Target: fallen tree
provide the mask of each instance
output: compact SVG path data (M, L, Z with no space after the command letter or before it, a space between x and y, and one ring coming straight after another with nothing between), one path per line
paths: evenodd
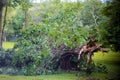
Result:
M92 38L90 38L90 40L85 44L81 46L77 46L76 48L69 49L63 44L59 46L57 50L51 51L55 53L52 53L51 65L53 65L53 69L57 69L59 68L65 71L81 70L84 69L88 70L90 67L91 62L92 64L92 57L94 54L94 52L100 51L105 52L109 51L108 50L102 47L102 44L98 44L96 40Z

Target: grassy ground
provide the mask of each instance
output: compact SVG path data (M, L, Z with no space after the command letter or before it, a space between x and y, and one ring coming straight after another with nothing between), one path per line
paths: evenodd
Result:
M103 74L96 73L89 76L82 75L79 77L77 76L73 73L65 73L61 74L57 74L51 75L46 75L32 76L14 76L4 75L0 75L0 80L109 80L105 78L107 77Z
M14 43L12 42L3 42L3 47L5 50L10 49L14 47Z
M100 63L106 65L108 70L108 73L102 74L104 73L93 73L89 76L87 76L82 74L81 73L79 78L78 76L77 78L76 73L66 73L60 74L48 75L32 76L14 76L4 75L0 75L0 80L108 80L109 77L109 80L120 80L120 79L115 78L119 76L120 76L120 71L119 67L120 69L120 63L119 65L120 59L119 60L120 56L120 53L116 53L111 51L108 52L110 53L106 53L104 54L100 52L95 53L94 57L93 58L94 62L96 63ZM5 42L4 44L3 42L3 48L7 50L8 49L13 47L14 45L14 43ZM100 79L95 79L95 78L99 78Z
M0 75L0 80L79 80L79 78L78 78L73 74L58 74L56 75L47 75L33 76L12 76L4 75ZM82 77L81 80L83 80Z
M107 69L108 69L108 73L106 74L105 75L105 76L111 78L115 78L113 79L110 80L120 80L120 65L119 62L120 64L120 53L117 53L110 51L109 52L104 54L100 52L96 53L94 57L93 58L95 63L100 63L106 65ZM114 79L117 78L119 78L119 79Z

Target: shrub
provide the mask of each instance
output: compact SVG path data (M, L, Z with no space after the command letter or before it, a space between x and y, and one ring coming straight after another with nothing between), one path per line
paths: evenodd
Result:
M11 66L12 66L12 62L13 56L14 51L11 49L10 49L6 51L5 52L2 48L2 50L0 50L0 67Z

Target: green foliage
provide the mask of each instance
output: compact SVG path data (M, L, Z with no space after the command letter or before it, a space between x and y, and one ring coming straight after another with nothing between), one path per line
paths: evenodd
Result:
M70 49L86 42L87 38L88 38L90 29L92 29L93 28L89 26L91 25L83 24L82 20L81 22L80 20L81 16L79 16L79 10L81 10L81 9L82 3L79 3L81 6L79 6L79 8L77 3L66 3L60 4L62 3L56 3L57 5L58 6L56 9L54 7L56 6L55 4L50 4L47 6L47 10L43 13L41 13L42 15L42 21L38 24L32 24L27 28L29 29L21 29L18 35L19 37L16 44L15 45L14 49L15 51L13 63L15 67L22 68L24 72L25 70L25 75L42 74L51 74L55 72L55 68L59 62L58 63L56 59L56 62L52 64L50 60L47 60L51 58L51 56L49 57L47 56L51 54L52 50L57 49L58 46L62 44L64 44L66 45L68 49ZM81 63L80 67L84 65L86 61L81 61L84 63ZM46 3L43 3L43 5L46 8ZM56 13L54 14L53 10L54 8ZM48 67L44 67L44 65L46 66ZM52 7L51 7L51 5L54 6ZM48 14L45 13L50 13ZM50 8L48 7L50 6ZM96 12L95 14L97 14ZM88 17L87 19L89 19ZM92 24L91 22L90 24ZM59 58L58 59L59 61ZM54 64L56 65L53 65ZM41 65L43 66L40 66Z
M62 3L54 2L49 3L49 1L41 3L40 6L41 7L43 7L36 11L38 11L37 16L40 16L40 22L38 18L38 20L37 23L29 25L30 26L26 29L22 29L24 18L23 20L23 15L20 11L19 13L21 13L21 15L17 15L9 22L8 26L12 26L14 30L14 33L17 35L18 39L14 47L14 51L15 51L12 59L12 66L17 68L20 69L21 73L22 74L26 75L45 74L50 74L55 73L55 70L60 68L58 67L59 63L59 59L60 55L58 55L56 60L54 63L50 61L51 57L52 50L57 49L59 45L64 44L67 46L68 50L81 44L85 43L88 38L91 34L90 33L94 34L95 32L95 36L97 34L94 29L98 23L100 19L98 19L98 17L100 18L99 12L102 5L103 4L99 1L94 0L83 3L76 3L66 2ZM21 2L23 10L24 10L28 9L29 5L27 5L27 2L23 1L23 3ZM81 62L79 65L80 69L81 69L87 66L85 64L86 61L85 60L81 60ZM95 67L92 63L87 73L91 73L94 67ZM76 62L77 57L73 58L74 59L72 60ZM21 1L23 0L19 0L17 1ZM35 11L31 11L31 13L33 12ZM35 17L32 15L33 18L32 19ZM36 8L32 8L35 9L37 9ZM36 7L38 8L39 6ZM90 14L88 13L91 12ZM25 0L27 1L29 0Z
M14 15L13 15L12 19L10 19L6 25L6 35L7 41L11 41L16 39L14 38L17 38L19 33L23 26L24 18L23 13L20 9L19 11L19 7L15 9L16 14Z
M42 38L44 37L45 39L46 37L45 38L46 34L43 32L45 27L43 25L43 27L39 25L35 25L33 26L28 28L30 29L24 30L24 29L20 31L19 36L19 38L17 42L14 47L15 51L13 63L15 67L25 70L24 74L26 75L30 75L39 74L35 72L36 69L40 67L41 63L44 58L44 56L46 56L50 53L47 43L47 38L46 40Z
M108 70L105 65L100 64L96 64L95 68L94 66L95 70L94 68L95 72L109 73L108 72Z
M30 1L31 0L23 0L25 1L21 0L21 6L23 10L28 10L28 8L32 5Z
M103 17L100 13L101 8L105 5L99 0L87 0L89 1L85 1L82 5L79 11L78 17L79 15L79 17L77 21L80 21L84 27L85 26L87 25L88 26L88 30L89 34L88 36L92 36L96 38L98 37L98 31L97 33L98 29L98 26L100 22L103 18Z
M37 8L39 8L38 10L40 10L38 14L38 11L36 14L37 16L35 17L39 18L39 16L41 21L40 23L47 28L46 29L44 32L46 32L49 39L48 42L49 40L49 45L54 48L56 46L58 46L64 43L65 45L70 47L71 48L75 46L76 45L81 44L85 42L88 35L89 26L85 25L84 27L82 24L82 22L78 21L80 17L78 16L80 8L79 7L81 6L78 7L77 3L56 3L56 4L51 2L51 3L46 2L41 4L40 5L40 9L38 6ZM32 9L30 12L33 13ZM55 5L57 4L57 6ZM48 13L50 14L47 14Z
M87 26L83 27L82 23L78 22L79 17L78 16L77 17L78 13L79 8L78 8L76 3L65 3L62 5L61 6L59 10L59 11L60 12L55 15L49 18L48 17L47 25L51 27L51 28L48 35L49 35L51 40L53 39L53 41L51 41L56 43L53 43L57 46L63 43L67 46L69 46L71 48L77 45L85 42L85 38L87 37L88 33L87 28L88 28ZM83 31L84 29L84 33Z
M9 50L5 51L1 49L0 52L0 67L11 66L12 64L13 54L13 50Z
M119 9L120 11L119 5L120 7L120 1L118 0L114 0L105 7L103 9L102 13L107 17L106 21L102 22L99 29L100 29L100 39L104 44L108 44L108 46L112 48L116 51L119 51L120 49L120 41L119 43L120 39L120 35L119 34L120 30L119 26L120 28L120 22L119 24L120 18L119 14L120 15Z
M0 3L2 3L5 7L5 5L13 7L15 7L21 4L22 4L23 1L21 0L1 0Z
M100 15L100 11L103 5L101 1L99 0L88 0L90 1L86 1L81 8L79 16L80 16L80 18L84 25L89 25L96 26L96 24L94 20L94 17L96 19L97 23L98 24L102 16Z

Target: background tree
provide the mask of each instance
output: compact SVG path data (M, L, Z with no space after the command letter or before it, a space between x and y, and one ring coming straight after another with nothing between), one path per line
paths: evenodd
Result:
M0 1L0 48L2 48L2 42L3 42L3 33L4 33L4 28L6 23L7 10L8 6L13 6L13 7L19 4L20 4L20 0L2 0ZM3 10L5 6L7 7L5 9L4 19L3 19L2 15L3 16ZM3 22L5 23L2 25ZM5 20L3 21L3 20Z
M6 37L6 41L15 41L19 36L18 35L21 29L23 28L24 24L23 24L25 20L24 15L24 11L20 9L20 6L19 6L15 8L12 8L11 10L11 7L9 12L8 10L9 14L7 17L8 18L9 18L7 22L5 31L6 35L5 33ZM10 15L13 17L9 17L9 15ZM12 11L12 12L11 13L11 11Z
M5 0L1 0L0 3L0 48L2 48L2 35L3 29L2 20L3 22L2 17L3 10L4 4L7 2Z
M89 26L89 36L92 36L97 37L98 33L97 34L97 29L100 21L104 18L103 17L100 12L101 8L104 6L100 0L86 0L83 4L83 5L80 10L79 13L79 17L80 17L78 21L82 22L83 26L87 26L85 25Z
M99 37L102 42L102 43L106 44L110 47L114 49L116 51L120 51L120 33L119 35L120 29L120 1L118 0L112 0L112 2L109 2L106 7L103 8L102 13L106 16L105 21L104 19L99 28L100 32L99 30L100 36Z
M31 5L30 0L23 0L25 1L21 0L22 3L21 4L22 9L24 12L25 19L24 26L26 29L28 26L28 19L29 13L28 15L28 10Z

